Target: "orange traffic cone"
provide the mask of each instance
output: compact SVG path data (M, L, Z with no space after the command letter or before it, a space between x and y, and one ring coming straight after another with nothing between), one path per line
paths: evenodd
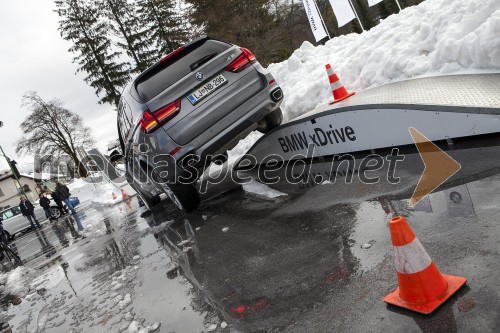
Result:
M127 199L128 196L126 192L122 189L121 190L123 200Z
M112 200L116 200L117 198L116 194L113 192L112 193Z
M332 66L331 68L330 64L326 64L326 70L328 75L331 88L334 99L334 100L329 102L329 104L333 104L337 102L341 101L355 94L355 92L348 92L344 86L343 86L338 77L333 71Z
M393 292L384 297L384 302L405 308L423 314L430 314L435 310L464 285L467 280L466 278L442 274L440 272L412 231L407 222L403 217L395 217L390 220L390 228L392 241L395 254L395 260L399 287Z

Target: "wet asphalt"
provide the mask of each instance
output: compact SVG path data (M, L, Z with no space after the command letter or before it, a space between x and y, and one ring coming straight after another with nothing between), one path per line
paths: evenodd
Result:
M25 263L16 292L23 302L15 307L4 292L2 317L18 332L368 332L380 331L411 332L494 332L499 330L500 280L499 242L500 178L497 161L488 152L482 160L471 164L454 177L455 182L430 195L429 199L415 209L408 207L408 191L384 196L384 187L371 194L361 184L313 186L300 195L291 195L270 199L246 192L240 187L227 183L213 186L199 209L193 213L182 214L166 201L152 211L139 207L137 197L112 207L84 201L78 208L78 214L45 224L42 230L18 236L12 244ZM442 273L465 276L468 284L429 317L384 304L383 297L398 286L388 226L389 219L395 215L404 216ZM463 199L458 204L450 201L450 192L458 192Z

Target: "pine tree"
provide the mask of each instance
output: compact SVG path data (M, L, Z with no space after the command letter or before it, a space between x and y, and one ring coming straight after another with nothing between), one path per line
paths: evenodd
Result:
M175 10L175 1L171 0L136 0L137 12L141 22L147 22L149 31L149 41L154 43L156 47L157 56L161 57L171 52L179 47L188 40L187 31L183 26L183 21L180 13Z
M193 25L204 27L204 30L207 35L246 47L255 53L261 63L265 65L274 62L284 60L289 54L286 26L284 22L273 14L273 3L269 0L186 0L187 3L191 5L191 17Z
M395 0L384 0L383 5L386 11L386 16L388 16L392 14L397 13L399 12L399 8L396 3Z
M103 96L98 103L108 103L117 107L119 102L120 94L120 88L124 86L129 80L129 64L122 62L118 62L120 56L120 52L114 52L111 48L111 42L107 34L109 27L100 17L98 8L94 4L84 0L56 0L55 3L57 7L56 11L60 17L58 29L63 39L70 41L74 45L68 50L76 55L72 60L79 65L77 72L85 72L87 75L84 81L94 88L97 96Z
M99 6L111 23L110 25L112 30L120 39L117 46L124 50L134 63L133 72L142 72L150 66L155 63L157 59L157 55L155 51L151 49L150 41L148 39L148 29L143 25L136 12L134 4L129 3L127 0L99 0Z

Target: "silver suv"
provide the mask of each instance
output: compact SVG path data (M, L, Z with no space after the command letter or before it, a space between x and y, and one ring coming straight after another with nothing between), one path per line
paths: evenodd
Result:
M202 37L187 44L171 53L139 75L127 85L122 94L118 112L118 131L125 160L127 180L150 208L160 202L160 194L165 193L180 209L190 211L200 204L199 194L196 188L196 182L211 162L222 164L227 160L227 152L252 131L257 130L265 133L280 125L282 120L280 105L284 94L271 74L259 64L250 50L207 37Z

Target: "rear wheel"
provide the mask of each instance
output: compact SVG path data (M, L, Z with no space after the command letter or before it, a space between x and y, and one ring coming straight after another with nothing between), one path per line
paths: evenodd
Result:
M257 130L261 132L262 133L267 133L274 129L275 128L281 125L283 118L283 116L281 108L278 108L272 112L262 119L258 124Z
M12 235L8 232L9 231L4 230L4 234L8 242L9 241L13 239Z

